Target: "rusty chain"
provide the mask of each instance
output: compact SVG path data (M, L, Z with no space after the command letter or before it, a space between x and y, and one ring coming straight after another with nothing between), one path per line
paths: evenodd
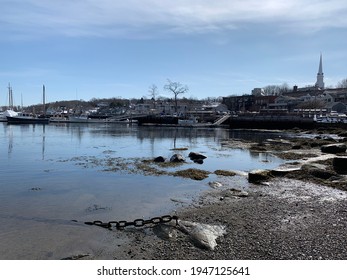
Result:
M147 220L141 219L137 219L132 222L124 221L115 221L103 222L99 220L98 220L91 222L85 222L86 225L94 225L109 229L111 230L114 227L119 230L124 229L124 228L129 226L142 227L149 224L155 225L163 223L167 223L173 220L177 221L176 222L176 225L178 225L178 217L176 216L164 215L166 216L156 217Z

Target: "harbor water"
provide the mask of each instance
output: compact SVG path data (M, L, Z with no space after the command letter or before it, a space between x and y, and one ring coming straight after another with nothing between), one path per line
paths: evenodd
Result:
M187 158L186 163L175 168L179 169L196 168L212 172L218 169L229 170L248 171L261 168L274 168L282 163L281 159L265 153L253 153L248 150L224 146L223 142L233 139L260 140L280 136L276 134L219 128L188 128L148 127L114 124L61 124L39 125L12 125L0 123L0 224L0 259L61 259L74 254L93 251L96 258L104 258L102 246L107 247L107 242L122 242L118 240L107 240L107 236L100 237L100 233L83 224L84 221L103 220L101 221L120 220L132 221L139 218L149 218L171 213L184 202L190 201L200 193L209 189L208 183L218 179L213 173L206 179L200 181L167 175L144 174L135 170L134 162L161 156L169 158L175 153L179 153ZM200 153L208 157L203 164L197 164L189 160L188 155L191 151Z

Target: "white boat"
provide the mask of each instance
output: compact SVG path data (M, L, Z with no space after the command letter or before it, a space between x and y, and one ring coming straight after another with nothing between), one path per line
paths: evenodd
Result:
M10 109L7 110L3 112L0 112L0 121L5 122L7 121L7 117L13 117L18 116L18 112L16 112Z
M20 113L16 116L7 116L7 122L10 124L48 124L49 122L49 118L37 116L30 114Z
M342 114L332 113L331 114L316 116L315 114L314 119L314 121L317 123L347 123L347 118L346 114Z

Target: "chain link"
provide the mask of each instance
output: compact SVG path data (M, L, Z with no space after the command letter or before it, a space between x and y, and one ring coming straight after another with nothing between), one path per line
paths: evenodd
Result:
M90 225L94 225L109 229L111 230L114 227L119 230L123 229L126 227L131 226L138 227L142 227L149 224L157 225L163 223L167 223L173 220L177 221L176 222L176 227L178 224L178 216L174 216L166 215L159 217L155 217L151 219L146 220L142 219L137 219L132 222L124 221L110 221L106 223L99 220L98 220L91 222L85 222L85 224Z

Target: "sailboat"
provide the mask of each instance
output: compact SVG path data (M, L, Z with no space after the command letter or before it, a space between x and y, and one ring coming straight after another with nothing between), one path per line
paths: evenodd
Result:
M11 116L17 116L18 114L18 112L14 111L13 108L13 97L12 88L9 82L8 89L8 94L9 108L3 112L0 112L0 121L4 122L7 121L7 116L13 117Z
M22 113L18 113L18 115L14 116L7 116L7 122L10 124L48 124L49 122L49 117L48 119L45 115L41 116L37 116L33 114ZM45 112L45 87L43 84L43 102L44 114Z

